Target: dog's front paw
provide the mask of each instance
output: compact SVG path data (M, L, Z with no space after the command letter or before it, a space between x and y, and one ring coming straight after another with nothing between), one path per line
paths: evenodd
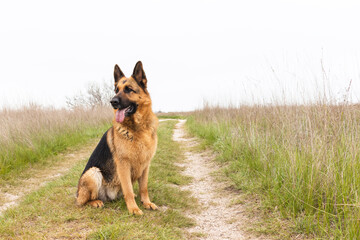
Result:
M133 209L129 209L129 213L132 214L139 215L143 215L142 209L141 211L139 208L131 208Z
M143 203L144 208L150 210L157 210L158 208L154 203L150 202L146 203Z

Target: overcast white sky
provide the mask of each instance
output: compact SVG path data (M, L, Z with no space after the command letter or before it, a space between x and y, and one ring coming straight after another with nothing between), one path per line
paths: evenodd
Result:
M153 110L172 111L192 110L202 106L204 100L216 103L269 103L284 96L286 101L291 102L313 99L315 93L327 88L331 90L333 96L340 100L352 79L351 94L352 101L358 102L360 95L360 13L360 1L303 0L295 1L290 0L212 1L37 1L0 1L0 106L14 107L32 101L46 105L65 106L65 97L73 95L85 88L89 82L113 81L113 67L117 63L126 75L130 76L136 61L141 60L148 78L148 85L153 101ZM321 60L326 74L322 73Z

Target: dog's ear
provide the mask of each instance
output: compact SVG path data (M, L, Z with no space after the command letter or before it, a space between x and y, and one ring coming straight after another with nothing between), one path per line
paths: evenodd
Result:
M136 81L139 84L140 88L141 86L146 93L147 84L147 81L145 73L143 69L143 66L141 61L138 61L135 66L134 69L132 76Z
M125 76L117 64L116 64L114 68L114 77L115 83L120 79Z

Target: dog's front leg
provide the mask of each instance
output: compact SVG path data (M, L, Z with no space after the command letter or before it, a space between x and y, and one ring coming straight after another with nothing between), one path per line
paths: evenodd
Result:
M148 193L148 186L147 188L148 182L149 166L147 166L138 181L139 185L139 191L141 199L141 203L142 202L144 207L147 209L157 210L158 208L155 204L150 201Z
M129 164L125 161L123 160L118 165L117 169L121 185L122 190L127 207L130 214L141 215L144 213L140 210L135 201L135 197L131 180L131 168Z

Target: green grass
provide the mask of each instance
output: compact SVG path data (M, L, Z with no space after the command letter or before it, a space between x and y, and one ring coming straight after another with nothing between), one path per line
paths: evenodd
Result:
M46 108L31 104L17 110L5 109L0 112L0 182L8 180L21 174L25 170L31 167L36 167L47 162L55 156L71 147L75 147L83 144L109 128L113 113L110 108L102 107L91 109L76 109L72 110L60 109Z
M184 117L179 115L168 115L164 114L166 115L158 115L157 117L160 119L184 119Z
M31 145L25 144L21 144L13 145L11 151L0 151L0 182L8 179L19 174L24 170L30 167L34 167L34 164L42 164L48 161L51 157L63 152L69 148L79 146L98 136L99 134L105 132L110 127L110 123L102 123L96 126L88 125L80 126L76 131L64 129L55 134L49 134L45 131L40 133L36 136L33 137Z
M276 232L281 235L281 239L292 239L299 234L309 238L332 239L360 239L360 209L359 205L360 185L360 127L359 120L360 112L358 106L338 106L317 105L311 106L244 107L239 109L224 109L216 108L195 112L193 116L188 117L187 126L191 133L203 139L203 145L212 147L218 154L218 161L225 163L224 174L233 181L235 187L252 199L258 199L253 206L254 214L262 214L260 225L253 227L262 232Z
M184 212L196 208L196 201L190 197L190 193L181 191L176 185L187 184L191 179L180 174L179 168L173 164L182 160L182 152L179 145L171 139L174 121L168 121L160 124L158 135L159 139L157 152L151 164L149 180L149 194L152 201L160 207L160 211L149 211L143 209L137 196L136 200L140 208L144 211L144 215L140 217L129 215L123 198L114 202L106 203L104 209L95 209L88 206L84 207L75 207L75 194L78 180L87 160L85 159L71 169L69 173L57 180L47 184L39 190L28 195L18 207L6 211L0 219L0 238L5 239L38 239L61 238L74 239L86 236L89 239L184 239L184 228L191 226L195 223L185 216ZM137 184L135 191L137 193Z

